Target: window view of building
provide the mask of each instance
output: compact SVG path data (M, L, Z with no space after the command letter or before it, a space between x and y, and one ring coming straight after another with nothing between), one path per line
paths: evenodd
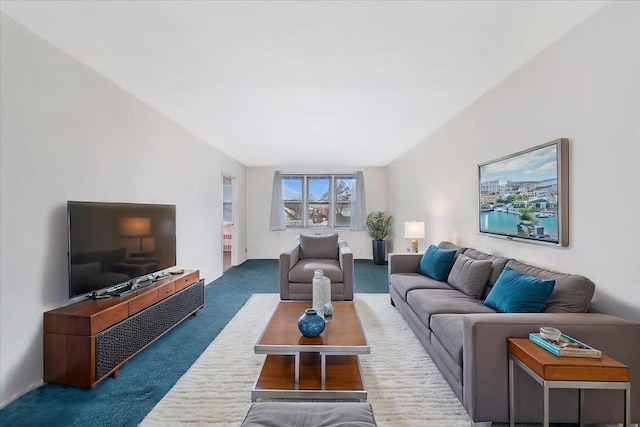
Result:
M282 185L282 191L284 202L286 227L332 228L337 227L350 227L351 207L354 185L354 179L352 175L291 175L283 174Z

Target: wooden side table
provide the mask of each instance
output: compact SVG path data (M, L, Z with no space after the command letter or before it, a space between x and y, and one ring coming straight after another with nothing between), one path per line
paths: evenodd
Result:
M580 427L584 426L583 415L584 389L617 389L624 390L624 426L628 427L630 423L630 374L627 366L603 354L601 358L559 357L554 355L538 346L527 338L508 338L509 376L509 413L510 427L515 427L515 403L514 364L521 368L543 386L543 427L549 427L549 389L558 388L579 389L579 417Z

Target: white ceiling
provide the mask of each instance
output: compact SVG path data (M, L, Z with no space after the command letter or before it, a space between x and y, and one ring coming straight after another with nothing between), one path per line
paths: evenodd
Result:
M3 12L174 120L192 133L248 166L384 166L394 160L606 3L600 1L187 1L0 1Z

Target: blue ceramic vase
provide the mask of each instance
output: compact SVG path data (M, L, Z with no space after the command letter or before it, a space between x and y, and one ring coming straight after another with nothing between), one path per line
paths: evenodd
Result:
M306 337L314 338L320 335L323 331L325 327L325 321L322 317L318 315L315 309L307 309L303 315L299 318L298 323L298 327L301 333Z

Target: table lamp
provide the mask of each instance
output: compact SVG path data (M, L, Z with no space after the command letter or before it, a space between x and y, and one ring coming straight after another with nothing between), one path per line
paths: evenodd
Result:
M417 239L424 238L425 236L425 223L421 221L406 221L405 224L405 238L411 239L411 251L417 253L418 251L418 244Z

